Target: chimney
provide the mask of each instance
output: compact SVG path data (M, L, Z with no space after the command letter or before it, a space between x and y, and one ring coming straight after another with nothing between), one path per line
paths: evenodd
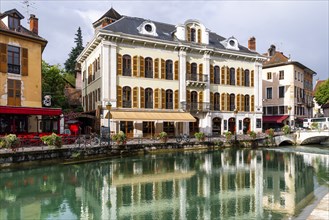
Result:
M30 31L38 35L38 18L36 18L34 14L31 14L30 17Z
M256 51L256 41L255 37L251 37L248 41L248 46L249 50Z
M276 46L272 44L268 50L268 56L273 56L275 54L276 50Z

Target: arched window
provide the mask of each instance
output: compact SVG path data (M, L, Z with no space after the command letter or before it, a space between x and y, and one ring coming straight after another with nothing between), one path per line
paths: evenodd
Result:
M214 110L218 110L219 112L220 108L220 94L219 93L215 93L214 96Z
M173 64L172 60L166 60L166 79L169 80L173 80Z
M214 66L214 84L220 84L220 70L219 66Z
M173 109L173 91L169 89L167 90L166 91L166 109Z
M234 68L230 68L230 85L235 85L235 69Z
M197 110L198 108L198 101L197 96L198 96L196 91L192 91L191 94L191 110Z
M245 103L244 101L245 105L244 108L246 112L250 111L250 99L249 95L245 95Z
M196 63L192 63L191 66L191 80L193 81L197 81L197 64Z
M235 107L235 94L231 93L233 94L230 94L230 111L234 111Z
M126 86L124 87L123 88L122 94L123 108L131 108L131 88L128 86Z
M145 88L145 108L149 108L152 109L153 107L153 90L151 88L147 88L146 90Z
M191 28L190 30L191 34L191 42L195 42L196 40L196 32L195 28Z
M122 64L123 76L131 76L131 59L130 55L124 55L122 58Z
M153 78L153 63L152 58L148 57L146 58L145 59L145 78Z
M243 86L248 86L249 87L250 86L249 77L249 71L247 68L245 71L244 77L246 78L244 79L245 85Z

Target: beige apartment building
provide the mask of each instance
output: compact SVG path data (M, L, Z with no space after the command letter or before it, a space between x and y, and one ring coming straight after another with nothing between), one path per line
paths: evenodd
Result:
M188 20L183 24L174 25L128 16L122 16L112 8L93 24L95 34L78 58L78 62L81 66L82 82L82 94L84 111L96 115L96 121L100 119L100 126L106 127L110 126L111 132L117 132L121 130L131 137L152 136L164 130L172 136L184 133L192 135L196 132L201 131L210 134L222 134L226 131L245 133L249 130L262 131L262 94L257 91L262 91L262 63L266 58L256 52L256 38L250 38L248 48L240 45L237 39L233 37L225 38L209 30L200 22L196 20ZM112 107L110 114L105 108L107 103L111 103Z
M281 52L277 51L275 46L271 45L266 55L270 58L265 62L264 61L262 78L263 84L263 123L264 129L273 128L279 129L285 125L291 125L293 128L298 127L302 127L302 122L304 118L312 117L313 105L313 97L312 93L313 89L313 77L316 73L315 72L299 62L292 60Z

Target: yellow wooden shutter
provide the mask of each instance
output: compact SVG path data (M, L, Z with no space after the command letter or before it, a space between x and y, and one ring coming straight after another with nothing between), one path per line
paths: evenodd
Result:
M214 82L214 66L212 65L210 65L210 83L213 84Z
M161 95L162 103L161 101L162 105L162 109L165 109L166 107L166 93L164 89L161 90Z
M141 56L139 57L140 61L140 77L145 77L145 65L144 67L145 64L144 57Z
M237 70L237 78L236 76L237 80L236 85L239 86L240 86L240 73L241 69L239 67Z
M5 73L7 73L7 45L2 43L0 43L0 72Z
M154 108L158 109L159 107L159 92L160 92L158 88L157 87L154 91L155 95L154 93L155 99L155 103Z
M164 59L161 59L161 79L165 79L166 78L165 74L165 70L166 64L165 66L166 63Z
M225 85L225 69L226 69L224 65L221 69L221 84L224 85Z
M23 76L27 76L28 74L28 49L24 48L22 48L22 69L21 67L22 72L21 75Z
M117 55L117 75L121 76L122 74L122 54L121 56L118 52Z
M134 87L133 90L133 108L138 108L138 87Z
M157 79L159 78L159 58L155 58L157 59L154 59L154 71L155 69L154 74L154 78Z
M227 94L223 93L221 95L221 110L224 111L225 111L225 99L226 95Z
M241 111L245 111L245 96L243 95L241 95Z
M122 90L121 86L117 86L117 107L120 108L122 107Z
M213 110L214 110L214 93L212 92L210 92L210 109Z
M186 72L187 74L191 74L191 64L188 62L186 62Z
M203 64L199 64L199 81L202 82L203 82Z
M244 86L245 84L245 74L243 68L242 70L241 74L242 72L241 77L241 86Z
M136 77L138 76L138 56L134 56L133 59L133 76Z
M176 89L174 93L175 97L174 98L175 102L174 100L175 104L174 102L174 108L177 109L179 108L179 91L177 90Z
M226 67L226 84L229 85L230 85L230 74L229 67Z
M178 80L179 70L178 65L178 61L175 61L174 67L175 65L174 78L176 80Z
M241 111L241 106L240 108L241 104L240 95L239 93L237 96L237 110L240 111Z
M226 99L227 103L226 102L227 106L226 104L226 110L229 111L230 109L230 94L227 93L226 95Z
M198 29L198 43L202 43L201 29Z
M199 110L203 110L203 91L200 91L199 94L199 101L198 99L199 105Z
M187 37L187 41L191 41L191 35L190 28L188 27L186 27Z
M252 70L251 73L251 87L255 86L254 85L254 70Z
M254 112L254 95L252 95L251 98L251 103L250 101L251 105L251 112Z
M186 92L186 102L189 103L191 102L191 97L190 92L188 89Z
M145 108L145 91L143 87L140 87L140 108Z

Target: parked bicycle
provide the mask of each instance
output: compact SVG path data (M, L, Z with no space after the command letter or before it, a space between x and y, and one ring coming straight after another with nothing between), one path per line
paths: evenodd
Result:
M176 137L176 141L177 143L181 143L182 141L186 143L189 143L190 142L190 138L189 135L185 134L180 134L180 135Z
M100 144L100 140L97 135L93 133L89 135L80 135L75 141L74 145L79 148L86 147L92 147L96 146Z

